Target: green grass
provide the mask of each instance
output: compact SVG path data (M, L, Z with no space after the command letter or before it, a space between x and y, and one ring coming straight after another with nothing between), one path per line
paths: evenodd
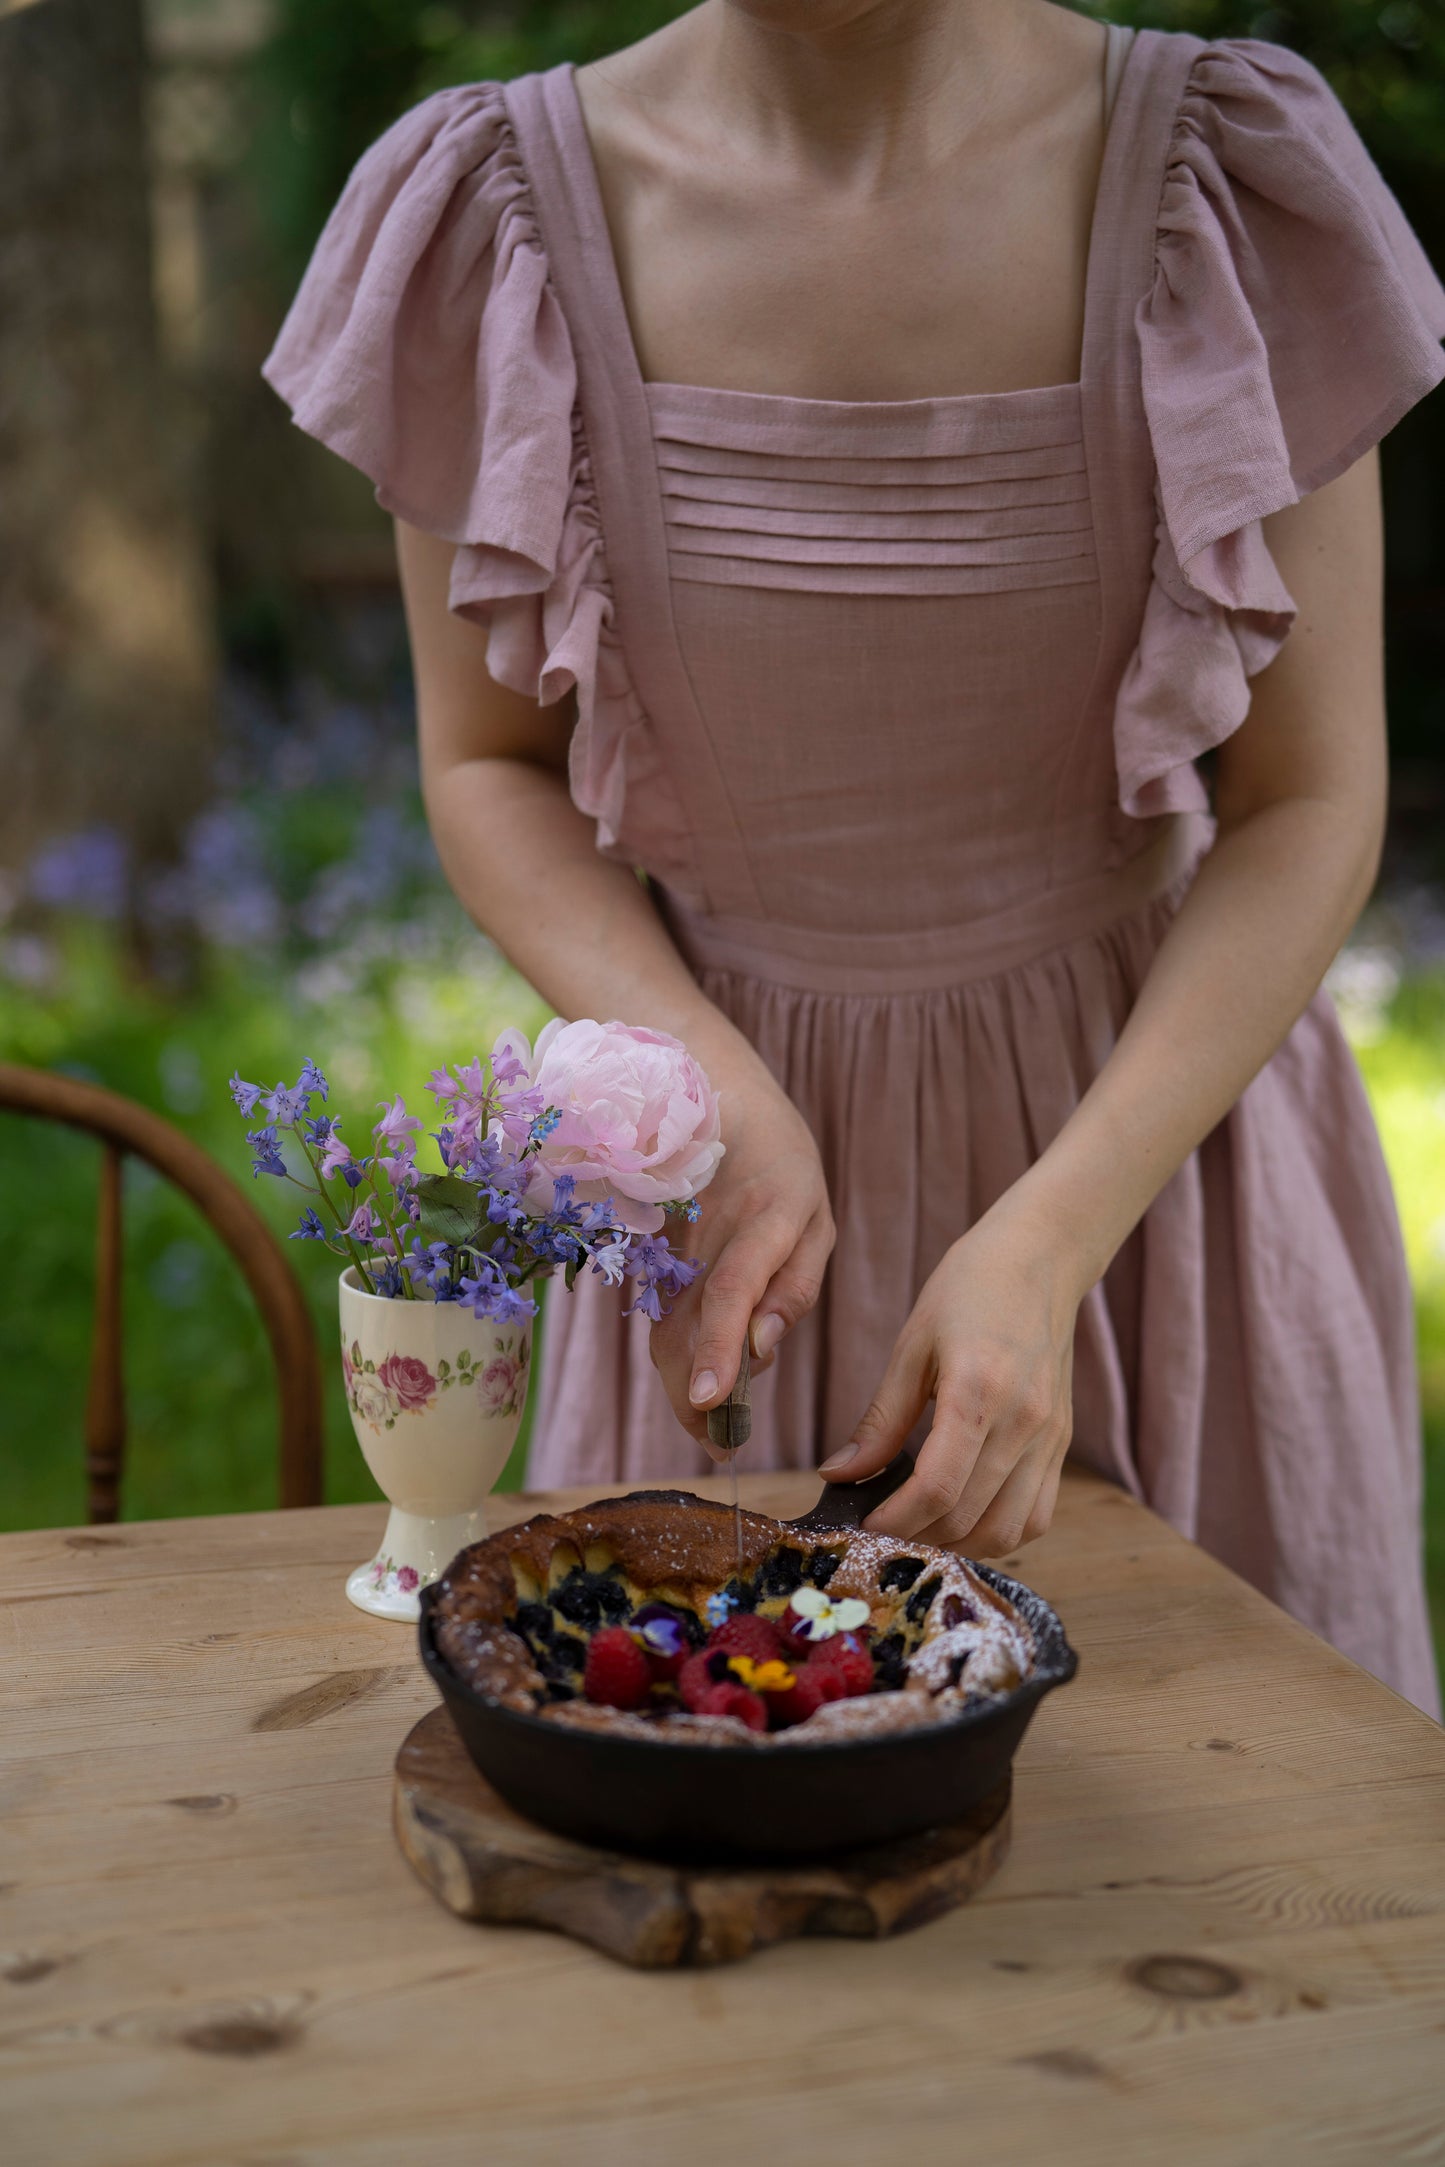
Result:
M214 962L203 986L178 999L125 974L110 936L77 922L65 937L60 993L35 994L0 985L0 1045L8 1057L98 1081L162 1111L243 1181L277 1234L289 1234L302 1201L297 1190L269 1179L250 1184L244 1128L225 1087L232 1068L257 1081L293 1076L307 1051L327 1069L349 1133L365 1137L377 1100L400 1089L412 1108L430 1111L422 1080L439 1059L486 1050L505 1022L536 1030L546 1013L535 997L458 918L421 958L377 960L361 985L308 999L305 978ZM141 1164L128 1164L125 1187L125 1334L130 1447L123 1491L126 1518L266 1508L276 1502L275 1414L270 1354L247 1290L224 1248L189 1202ZM84 1519L82 1432L93 1280L91 1251L99 1145L48 1123L0 1117L0 1219L14 1270L0 1314L0 1527L68 1524ZM327 1382L326 1498L337 1503L378 1496L356 1446L331 1351L336 1335L335 1260L313 1244L287 1249L313 1305ZM519 1479L521 1446L506 1479Z
M304 1053L326 1068L351 1135L365 1134L382 1093L400 1089L414 1108L428 1107L421 1081L436 1061L485 1049L506 1021L534 1030L544 1016L537 999L443 901L427 914L351 957L344 970L250 966L213 952L200 985L170 994L126 971L113 936L79 919L65 930L51 987L29 991L0 980L0 1045L9 1057L100 1081L166 1113L243 1179L248 1155L225 1081L233 1068L256 1081L294 1076ZM269 1353L245 1288L225 1252L189 1205L143 1167L131 1165L126 1182L126 1352L131 1440L123 1503L128 1518L269 1507L275 1500L275 1433ZM91 1247L98 1149L89 1139L47 1125L0 1117L0 1199L9 1280L0 1316L0 1527L77 1523L84 1515L81 1435L91 1310ZM1437 1626L1445 1629L1445 974L1409 980L1355 1035L1395 1180L1417 1294L1427 1444L1429 1566ZM335 1503L377 1496L356 1446L336 1376L327 1358L327 1498ZM288 1250L312 1300L325 1358L335 1337L335 1261L299 1243ZM297 1192L265 1179L253 1188L258 1206L283 1235L295 1222ZM520 1479L521 1448L504 1480Z

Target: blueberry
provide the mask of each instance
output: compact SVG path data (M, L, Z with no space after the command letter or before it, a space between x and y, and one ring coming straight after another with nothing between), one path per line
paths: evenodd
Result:
M926 1616L942 1585L942 1576L937 1574L921 1584L909 1598L904 1613L911 1623L921 1622Z
M553 1637L554 1626L551 1612L547 1605L539 1602L526 1602L518 1605L513 1622L516 1629L528 1640L548 1641Z
M612 1622L617 1622L626 1617L631 1610L631 1602L626 1589L619 1578L610 1572L602 1575L593 1576L593 1586L603 1613Z
M572 1635L557 1634L548 1653L559 1665L575 1670L582 1670L585 1666L587 1654L586 1643Z
M553 1598L554 1608L570 1623L591 1631L596 1629L601 1621L601 1606L595 1591L587 1585L584 1579L575 1575L569 1577L558 1589Z
M593 1631L604 1617L610 1622L618 1622L627 1615L631 1607L627 1592L620 1579L611 1573L594 1573L575 1566L552 1596L554 1607L572 1623Z
M841 1562L841 1553L821 1550L813 1553L806 1566L806 1577L820 1590L826 1588Z
M729 1600L733 1608L746 1611L756 1610L758 1599L758 1591L752 1584L741 1581L735 1576L728 1581L720 1592L723 1596Z
M964 1622L977 1622L977 1613L973 1605L957 1594L950 1594L945 1599L941 1613L944 1629L951 1629Z
M905 1668L906 1652L904 1636L899 1632L887 1636L876 1644L873 1650L876 1688L883 1690L900 1690L905 1682L906 1673Z
M889 1561L882 1569L879 1576L879 1586L882 1591L904 1591L911 1588L924 1568L924 1560L904 1557Z
M802 1583L804 1576L804 1560L800 1550L784 1546L764 1560L757 1573L757 1586L760 1595L766 1597L790 1597Z
M547 1690L548 1698L554 1702L567 1702L577 1697L572 1686L560 1680L555 1679L548 1681Z

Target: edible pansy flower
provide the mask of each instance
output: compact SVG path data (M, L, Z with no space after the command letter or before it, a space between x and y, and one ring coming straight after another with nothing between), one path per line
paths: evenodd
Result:
M789 1692L796 1683L796 1675L782 1659L774 1659L758 1662L745 1655L735 1655L730 1660L728 1668L746 1688L761 1694Z
M649 1654L670 1662L685 1654L688 1644L684 1628L676 1614L660 1606L650 1606L635 1614L628 1629Z
M867 1625L870 1615L869 1603L859 1598L834 1598L817 1588L802 1585L789 1597L789 1608L802 1620L805 1636L812 1641L821 1641L841 1632L854 1632Z

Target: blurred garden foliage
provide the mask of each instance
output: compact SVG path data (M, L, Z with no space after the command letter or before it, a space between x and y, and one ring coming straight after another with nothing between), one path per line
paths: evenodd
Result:
M161 252L162 344L172 362L214 579L222 652L213 795L159 860L102 822L47 838L29 865L0 868L0 1054L103 1082L165 1112L244 1178L246 1155L226 1076L291 1077L309 1054L330 1074L352 1134L364 1131L383 1092L424 1107L422 1079L437 1062L483 1051L504 1021L536 1028L540 1004L466 921L440 878L417 793L408 663L385 526L363 482L296 435L255 373L312 244L355 159L401 110L440 86L599 57L680 13L664 0L516 0L479 6L375 0L155 0L159 88L153 122L170 238ZM1395 821L1383 891L1332 980L1362 1062L1397 1183L1418 1299L1431 1483L1430 1543L1437 1616L1445 1622L1445 905L1445 398L1410 418L1387 449ZM274 1411L265 1339L237 1273L186 1203L135 1166L128 1173L127 1334L132 1446L124 1503L129 1516L262 1507L274 1502ZM72 1523L83 1514L82 1421L90 1314L90 1246L98 1152L86 1139L0 1116L0 1183L11 1263L0 1313L0 1526ZM1336 88L1436 260L1445 260L1445 10L1421 0L1315 0L1263 10L1230 0L1113 0L1116 20L1285 42L1314 60ZM288 1251L311 1293L328 1371L328 1496L373 1496L329 1362L335 1331L333 1262L300 1243ZM263 1181L254 1194L281 1233L294 1224L294 1193ZM207 25L224 17L240 30L217 43Z

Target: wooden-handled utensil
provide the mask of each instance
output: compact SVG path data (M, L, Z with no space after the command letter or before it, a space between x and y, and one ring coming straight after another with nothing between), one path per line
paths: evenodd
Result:
M750 1342L745 1337L736 1379L726 1399L706 1415L709 1440L718 1449L733 1452L749 1442L752 1423L750 1399Z

